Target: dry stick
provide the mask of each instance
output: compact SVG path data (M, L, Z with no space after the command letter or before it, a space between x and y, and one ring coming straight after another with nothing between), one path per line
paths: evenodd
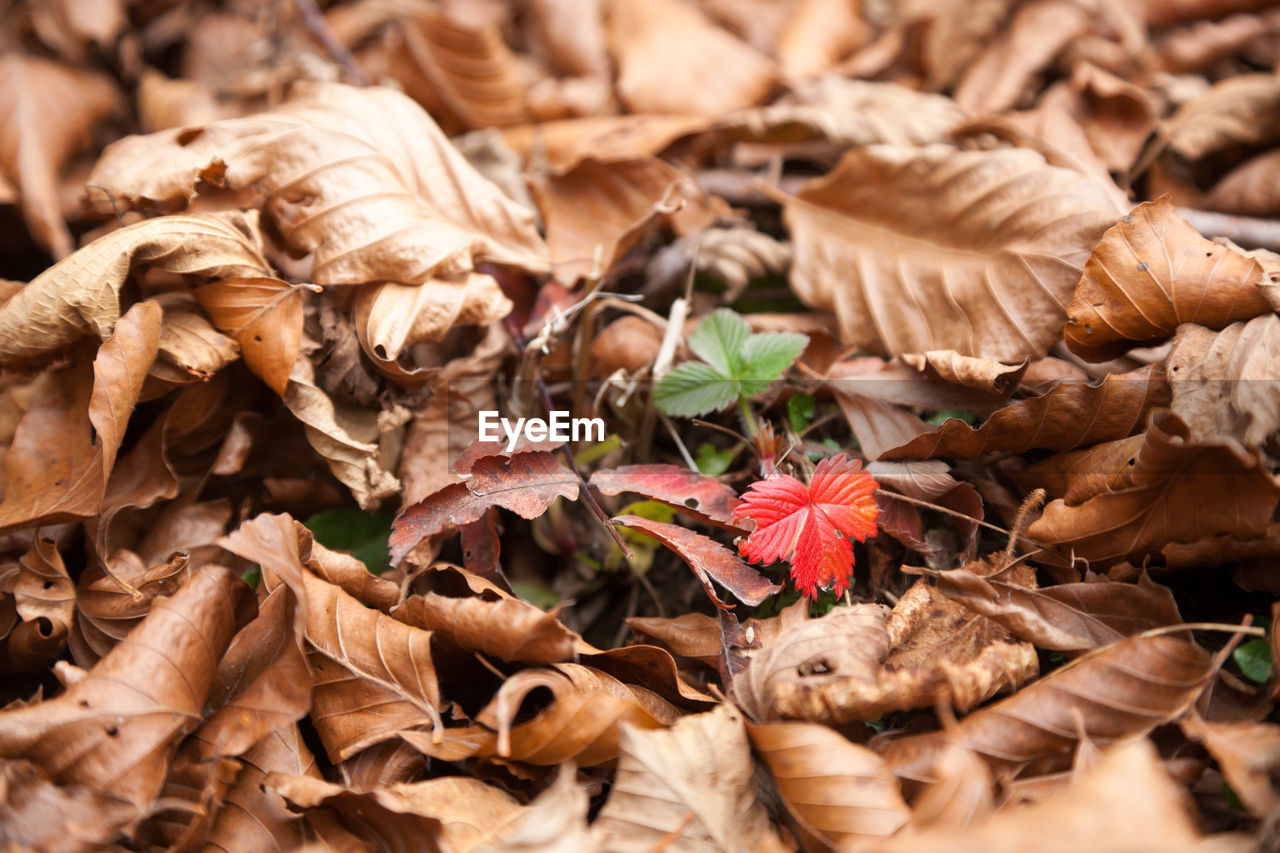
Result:
M576 464L568 444L560 448L567 465L578 480L580 494L593 512L609 532L628 560L634 560L635 555L611 521L610 517L599 504L590 490L587 481ZM549 391L542 375L539 371L534 377L541 401L549 416L554 409ZM522 355L524 355L526 342L509 314L504 323Z
M873 492L878 495L936 511L977 524L1010 537L1015 536L1013 532L957 511L922 500L881 489L877 489Z
M355 62L354 58L346 46L335 35L329 27L315 0L295 0L295 4L302 17L306 27L323 45L335 61L339 63L353 84L362 87L369 85L367 80Z
M1280 252L1280 221L1275 220L1231 215L1217 212L1181 207L1176 210L1198 231L1208 237L1224 237L1246 248L1260 248Z

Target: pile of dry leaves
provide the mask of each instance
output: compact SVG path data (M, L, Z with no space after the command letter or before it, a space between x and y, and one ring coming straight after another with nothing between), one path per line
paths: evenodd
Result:
M1257 0L445 0L18 0L0 15L0 685L0 845L10 849L592 851L1280 850L1280 718L1275 710L1280 541L1280 12ZM480 435L482 411L525 423L553 412L599 425L604 436Z

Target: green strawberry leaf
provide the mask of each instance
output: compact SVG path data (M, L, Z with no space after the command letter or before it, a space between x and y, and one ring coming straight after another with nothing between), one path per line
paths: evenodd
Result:
M721 450L710 443L704 442L699 446L695 460L700 473L709 476L719 476L729 470L738 451L738 447L731 447Z
M1268 641L1264 638L1255 637L1242 644L1232 652L1233 659L1244 675L1252 681L1260 684L1268 681L1272 674L1274 666Z
M691 350L725 377L735 378L740 374L741 354L749 335L749 329L744 319L732 310L722 308L715 311L701 323L689 337L688 343Z
M799 333L761 333L750 336L743 345L741 355L742 367L737 375L742 381L742 392L748 396L764 392L772 382L780 378L803 351L809 340L807 336Z
M710 365L698 362L687 362L674 369L660 380L654 390L653 398L656 405L665 413L672 416L693 417L724 409L737 400L740 392L740 383L734 379L727 378Z

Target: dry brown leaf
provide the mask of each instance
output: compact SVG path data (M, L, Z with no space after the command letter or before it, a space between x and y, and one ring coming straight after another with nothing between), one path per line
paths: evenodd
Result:
M1138 562L1171 543L1190 543L1224 534L1243 540L1263 535L1280 499L1280 485L1254 455L1235 444L1192 441L1187 427L1175 415L1157 413L1144 435L1100 446L1092 451L1077 451L1048 461L1066 469L1067 496L1052 501L1028 531L1030 539L1070 551L1075 557L1106 565L1125 559ZM1069 464L1079 457L1080 468Z
M979 825L990 817L995 809L991 771L984 761L960 742L950 741L935 767L936 780L926 788L914 802L909 825L901 835L913 835L923 830L959 832L971 826Z
M454 114L465 125L472 128L514 125L526 120L526 84L516 57L507 46L497 23L472 21L463 16L450 14L451 9L427 7L404 31L410 55L448 112Z
M872 37L872 29L862 17L860 5L839 0L803 0L792 12L777 37L775 52L784 74L789 77L800 78L828 70L842 58L865 44Z
M1166 130L1170 150L1189 160L1198 160L1218 151L1273 141L1280 137L1280 81L1272 74L1241 74L1221 80L1198 97L1183 105L1167 123Z
M940 573L936 576L939 590L949 598L1006 627L1017 637L1042 649L1065 651L1081 651L1106 646L1147 630L1180 623L1181 618L1171 590L1152 581L1145 572L1136 584L1122 583L1091 574L1082 582L1056 585L1039 589L1009 582L999 577L986 577L965 568Z
M769 644L754 654L746 672L736 676L733 685L734 698L753 720L763 722L777 717L776 706L779 693L787 686L810 677L843 676L874 681L875 672L890 650L891 642L886 627L888 611L884 606L868 604L835 608L822 618L807 619L807 602L803 601L780 614L777 634Z
M565 663L542 669L526 669L508 678L476 720L498 734L492 750L485 753L535 764L558 764L569 759L583 766L592 766L613 761L618 756L620 723L641 729L653 729L672 725L682 713L651 690L636 685L626 684L599 670L579 664ZM526 722L517 722L517 713L530 692L538 688L548 688L554 697L551 705Z
M707 666L714 668L722 649L723 639L719 620L715 617L700 613L687 613L677 617L627 617L627 624L640 638L651 638L672 651L675 655L692 660L696 660Z
M465 161L417 104L394 90L299 82L284 105L256 116L220 121L198 130L169 131L121 140L106 149L90 180L134 206L190 201L201 179L236 190L253 187L263 208L293 249L314 253L312 277L317 284L392 281L411 285L471 271L476 260L515 265L536 272L546 268L546 248L536 231L532 213L508 199ZM471 291L466 298L496 303L492 294Z
M1168 406L1172 398L1169 385L1162 370L1151 367L1125 374L1112 374L1096 385L1076 380L1063 382L1041 396L1019 401L995 412L976 429L957 418L949 418L933 431L880 454L882 459L931 459L939 457L969 459L996 452L1020 453L1032 449L1063 451L1124 438L1141 429L1154 409Z
M957 86L955 97L961 108L976 114L1001 112L1015 105L1028 90L1036 75L1047 67L1061 50L1086 31L1090 23L1090 16L1083 6L1064 0L1037 0L1019 6L1008 26L967 70Z
M791 142L816 137L842 147L862 146L871 144L920 145L944 141L964 120L964 114L951 98L921 92L895 83L858 80L829 75L795 86L793 91L767 106L730 114L721 120L715 132L765 141Z
M836 401L863 453L868 460L878 460L892 449L911 444L927 434L931 429L918 415L882 400L847 391L847 383L834 384Z
M43 770L53 781L83 785L112 794L139 807L146 807L162 788L169 759L179 740L200 722L218 661L251 603L249 588L228 570L211 566L195 574L173 597L158 602L140 626L84 677L56 698L0 713L0 753L6 758L25 758Z
M1206 207L1228 213L1266 218L1274 218L1280 211L1280 151L1272 150L1252 158L1231 170L1215 184L1205 200Z
M104 656L144 618L157 598L173 594L190 576L189 560L182 554L148 568L142 560L126 559L123 551L118 559L111 559L111 568L116 577L106 574L104 566L91 566L79 576L76 594L76 624L68 640L76 664L85 667L91 666ZM132 590L124 588L119 581L127 583Z
M430 592L409 597L392 612L393 616L410 625L447 636L464 649L485 653L506 661L519 661L531 663L551 663L573 659L579 636L565 626L554 616L521 599L502 593L496 587L487 595L457 598Z
M1109 750L1098 765L1068 790L1037 804L1001 812L988 821L971 826L967 831L958 833L948 825L930 831L902 835L867 849L885 853L924 853L943 849L960 853L1017 853L1031 849L1057 853L1086 850L1114 853L1133 851L1165 851L1187 853L1205 849L1184 805L1184 793L1164 769L1153 746L1145 738L1118 745Z
M938 350L917 354L902 354L902 361L925 374L994 395L1008 396L1016 389L1029 364L1029 360L1019 365L1008 365L997 360L963 355L952 350Z
M120 99L115 84L107 75L8 50L0 63L0 127L0 171L17 186L27 227L38 244L58 259L69 255L76 248L63 218L59 194L59 174L71 155L89 143L92 126L115 110Z
M263 515L241 525L235 532L218 541L221 546L262 566L264 587L270 589L285 583L298 598L300 613L305 615L305 638L318 653L336 663L352 677L374 689L391 692L440 727L440 698L431 650L431 633L407 625L364 605L337 586L317 577L304 567L303 555L310 545L310 535L287 515ZM313 671L317 684L323 674Z
M827 726L809 723L777 723L753 724L747 721L746 728L753 750L768 768L785 806L805 830L833 849L843 849L863 841L890 837L907 823L911 813L903 799L896 779L880 757L870 750L852 743Z
M288 729L310 709L310 676L303 648L303 635L296 623L297 598L288 587L278 586L261 601L257 618L238 633L220 663L210 691L209 705L218 708L192 736L188 744L203 761L218 757L237 756L247 752L260 740L276 731Z
M1010 149L964 152L938 145L916 148L886 146L850 151L830 174L809 184L785 205L785 219L796 243L791 285L806 304L836 313L846 345L893 355L941 349L1011 361L1044 354L1060 334L1067 298L1090 250L1117 215L1103 184L1080 174L1049 166L1034 152Z
M1126 175L1137 159L1157 123L1157 110L1146 90L1089 63L1083 62L1077 64L1068 83L1050 90L1044 101L1060 102L1065 110L1078 120L1090 146L1110 171Z
M1171 336L1179 324L1189 322L1215 329L1271 311L1265 291L1280 278L1280 263L1205 239L1178 214L1167 197L1141 204L1106 233L1089 259L1068 310L1065 339L1072 352L1090 361L1102 361L1119 355L1134 346L1161 341Z
M370 572L362 562L349 554L330 550L318 542L312 542L310 553L305 560L306 567L322 579L339 587L365 605L379 610L388 611L402 598L399 585Z
M648 370L652 367L661 348L662 332L652 323L645 319L628 314L611 322L599 331L591 342L588 361L593 377L604 380L619 370L629 375Z
M376 849L396 853L410 853L415 850L436 853L441 850L442 822L419 812L419 802L393 791L377 790L368 793L351 791L339 785L309 776L272 773L263 778L263 786L281 796L310 821L337 816L344 830L354 834L354 838L366 839L376 844Z
M609 12L607 31L609 43L618 68L617 92L633 113L672 113L714 117L736 108L755 106L771 91L776 78L772 63L746 44L710 22L696 7L674 0L615 0Z
M753 851L780 848L764 807L757 797L750 750L742 718L731 706L722 706L712 712L685 718L668 731L646 732L630 726L623 726L617 774L609 798L593 826L609 835L608 848L612 851L649 851L662 842L672 853L713 850Z
M568 764L561 767L554 783L504 825L495 829L486 826L486 834L474 849L475 853L598 853L604 849L600 833L587 826L589 798L586 790L577 783L574 765Z
M585 158L565 173L550 175L543 181L532 183L531 189L543 218L556 279L568 285L594 272L606 274L614 263L644 236L648 228L662 222L673 223L684 232L709 224L715 216L708 200L689 175L654 157L607 161Z
M897 602L885 625L890 649L870 672L846 672L834 667L778 684L774 706L779 716L833 723L874 719L891 710L931 707L942 701L964 712L1006 688L1014 688L1038 673L1038 660L1032 645L1018 641L1007 629L952 602L921 580Z
M221 334L200 311L194 299L187 294L167 293L158 296L156 300L164 309L164 322L160 332L157 360L151 367L151 377L177 384L206 380L239 357L239 346L237 342Z
M76 605L75 586L68 573L61 555L53 541L45 538L36 538L29 550L18 560L18 572L11 588L5 590L12 593L14 608L23 621L34 621L42 618L62 628L64 637L72 627Z
M111 336L120 314L119 292L135 265L216 280L235 276L260 277L271 276L257 242L256 225L238 215L184 214L147 220L119 229L96 240L42 273L0 308L0 362L8 364L44 361L85 334L93 334L104 340Z
M77 851L103 848L140 816L137 807L108 793L79 785L55 785L31 762L20 760L2 760L0 764L0 819L6 843L14 848L47 851Z
M1276 769L1280 764L1280 726L1266 722L1237 722L1227 723L1206 721L1197 715L1190 715L1179 723L1188 736L1201 741L1220 766L1227 783L1254 816L1264 818L1273 813L1280 802L1280 795L1273 781Z
M1219 441L1233 439L1247 446L1260 446L1280 427L1280 316L1269 313L1246 322L1237 322L1216 333L1197 325L1187 324L1179 327L1167 359L1167 369L1173 394L1170 410L1187 425L1189 438L1198 441Z
M618 116L595 116L525 125L504 130L502 136L507 145L527 158L546 156L547 164L558 171L566 171L587 157L605 161L657 155L682 137L708 129L711 123L706 117L682 115L639 114Z
M315 384L315 369L305 354L299 356L290 373L283 400L290 412L303 424L307 441L325 460L335 477L350 489L352 495L363 509L374 509L384 499L399 491L400 483L391 472L384 468L381 442L386 434L394 431L408 419L410 413L402 407L374 410L338 404Z
M90 391L85 361L57 370L48 397L29 410L17 427L10 453L5 456L5 498L0 504L0 529L96 515L102 511L107 487L132 410L142 391L143 381L156 356L162 321L162 309L152 300L134 306L118 324L93 361L93 383Z
M1197 697L1212 674L1212 657L1199 647L1174 636L1137 636L1081 657L1006 698L966 716L949 736L983 757L996 770L1015 770L1035 758L1069 755L1082 735L1101 745L1142 734L1182 713ZM943 732L935 732L892 739L878 750L900 778L931 782L949 737Z
M303 324L303 289L269 276L251 277L230 277L195 289L194 296L216 327L234 337L247 366L279 395L284 396L291 372L299 356Z

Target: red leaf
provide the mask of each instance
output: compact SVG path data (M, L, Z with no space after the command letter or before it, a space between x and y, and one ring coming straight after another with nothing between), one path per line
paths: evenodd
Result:
M852 538L861 541L875 534L878 509L872 492L879 487L871 475L862 470L860 460L851 460L842 454L819 462L808 487L793 477L781 474L753 484L743 496L743 503L733 510L734 519L750 518L756 522L756 528L739 546L740 553L753 562L769 563L784 559L790 560L796 585L807 597L816 598L817 588L833 584L837 596L847 588L853 565Z
M712 601L721 609L732 608L717 597L707 577L715 579L742 601L751 605L758 605L781 588L744 563L729 549L701 534L677 525L654 521L633 515L615 516L614 521L653 537L678 554L690 567L702 583Z
M389 543L392 563L396 564L421 540L451 526L460 526L479 520L489 507L500 506L529 519L539 516L560 496L573 501L578 495L578 479L558 462L556 455L549 451L513 453L509 459L501 456L487 456L477 460L471 470L472 477L468 482L451 484L409 507L395 519Z
M730 513L741 502L733 490L716 479L669 464L642 464L595 471L589 482L606 495L615 495L625 492L632 492L665 504L700 521L723 528L737 529Z

